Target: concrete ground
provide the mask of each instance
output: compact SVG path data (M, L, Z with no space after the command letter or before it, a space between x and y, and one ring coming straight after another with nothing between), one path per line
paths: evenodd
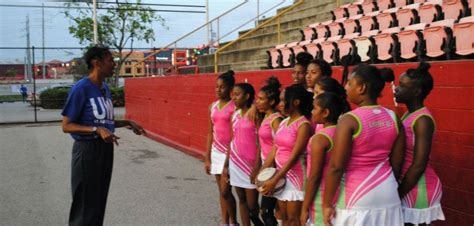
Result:
M120 145L116 146L114 168L104 225L218 225L220 219L217 188L213 177L205 175L202 162L178 151L142 136L137 136L126 129L118 129L116 134L120 137ZM48 124L8 125L0 126L0 225L66 225L71 202L70 181L70 168L72 140L68 135L63 134L58 123Z
M18 102L4 102L0 104L0 124L4 123L23 122L35 122L34 107L28 103ZM37 111L37 119L39 122L61 120L62 118L61 114L61 109L44 109L38 106ZM125 112L125 108L114 108L114 110L116 117L122 117Z

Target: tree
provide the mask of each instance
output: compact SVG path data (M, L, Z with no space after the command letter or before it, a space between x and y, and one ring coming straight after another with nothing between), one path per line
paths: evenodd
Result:
M13 77L17 75L17 70L15 68L11 68L7 70L6 69L5 76L9 77Z
M142 0L138 0L136 3L120 2L116 0L114 4L106 3L106 14L97 14L98 34L98 40L99 44L108 46L117 50L115 56L117 59L117 67L115 73L115 84L117 86L120 69L129 56L133 53L133 45L134 41L144 41L148 43L155 40L155 33L151 25L154 22L159 22L162 26L166 28L165 21L161 16L155 14L150 7L145 7L140 4ZM69 33L79 40L81 44L93 45L93 30L92 5L89 0L87 3L88 9L78 9L77 13L71 13L70 9L64 12L66 16L72 24L69 28ZM125 54L122 52L128 44L130 51ZM69 7L78 5L78 3L65 3ZM98 3L98 8L105 4Z

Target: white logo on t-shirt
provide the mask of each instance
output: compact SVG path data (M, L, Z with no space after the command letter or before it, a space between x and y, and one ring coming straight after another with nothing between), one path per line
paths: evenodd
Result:
M111 99L105 99L102 97L99 97L95 98L90 98L90 103L93 109L93 113L95 118L99 120L107 119L109 120L113 120L113 105ZM100 110L99 111L98 106L100 106ZM97 100L98 104L97 106L96 102Z

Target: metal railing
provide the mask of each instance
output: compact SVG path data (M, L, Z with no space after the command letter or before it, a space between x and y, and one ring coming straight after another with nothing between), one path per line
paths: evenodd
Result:
M276 3L267 9L260 11L259 0L257 0L257 9L256 15L248 19L244 18L238 18L246 21L236 26L229 29L228 30L229 26L222 26L222 24L228 24L235 21L236 16L240 15L244 12L238 9L251 1L249 0L245 0L216 17L182 36L165 46L155 51L147 57L154 57L161 52L172 49L176 50L183 47L178 46L178 42L182 41L186 39L192 38L191 36L198 34L201 30L207 27L211 29L211 33L215 33L217 35L210 42L206 43L209 48L209 54L213 54L215 50L220 48L219 43L225 42L227 38L228 39L239 30L250 24L255 21L255 26L258 26L258 20L263 16L274 10L289 0L282 0L276 1ZM177 67L173 67L175 72L180 71ZM145 60L137 62L137 66L145 61ZM198 39L203 38L200 36L194 38ZM212 32L213 29L216 32ZM207 31L205 35L208 35Z
M155 56L162 51L171 48L177 49L177 43L182 40L190 36L200 30L210 25L215 22L217 22L218 27L217 25L219 31L219 23L221 18L233 11L241 7L249 2L249 0L242 0L244 1L240 3L221 14L215 18L209 21L189 32L170 43L159 49L155 51L147 57L153 57ZM137 65L144 62L145 60L137 62ZM132 76L135 77L135 74Z
M218 54L227 48L233 45L238 42L242 39L252 34L260 29L276 20L277 22L277 31L278 35L277 39L279 44L281 41L281 27L280 18L284 15L291 11L295 8L299 6L304 3L304 0L299 1L288 8L282 11L275 16L258 25L258 26L242 35L241 35L236 39L219 48L218 49L214 54L214 72L218 74Z

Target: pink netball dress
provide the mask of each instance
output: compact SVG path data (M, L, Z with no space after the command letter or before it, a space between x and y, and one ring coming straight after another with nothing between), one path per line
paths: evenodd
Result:
M257 187L250 182L250 175L256 162L257 148L257 131L255 123L246 116L242 114L241 110L237 110L234 114L232 119L233 137L231 144L229 167L230 184L237 187L249 189L253 189Z
M263 163L270 152L271 152L273 148L274 132L272 128L272 125L275 119L282 118L281 114L277 112L275 112L267 117L263 119L263 120L259 129L258 130L258 135L261 153L261 159Z
M398 184L393 174L389 159L392 147L398 135L398 131L397 120L394 112L378 105L360 107L348 113L357 120L359 129L353 136L351 155L347 165L346 171L341 180L336 208L336 216L334 220L334 226L403 226L404 224L401 202L397 192Z
M228 151L232 136L231 131L231 118L235 110L235 105L233 101L229 101L226 105L219 109L219 101L215 101L211 106L211 113L210 115L213 126L212 130L213 132L213 139L211 149L211 168L210 173L214 175L220 175L223 169L227 151Z
M321 127L320 130L315 135L311 137L310 141L308 142L307 151L307 175L309 175L311 168L311 142L313 138L317 135L321 135L327 138L330 143L330 148L326 151L320 185L319 186L316 194L315 199L311 206L309 215L310 219L310 225L320 226L324 226L322 208L322 202L324 193L325 185L325 177L329 163L332 148L334 143L333 140L337 126L333 125L335 126ZM317 125L322 125L321 123Z
M302 116L288 125L289 117L282 121L276 133L274 141L277 149L275 158L276 168L279 170L290 160L291 154L296 142L298 129L301 125L306 124L310 125L310 122L303 116ZM304 185L306 178L306 168L305 154L302 154L295 164L286 174L286 184L282 192L275 195L275 198L281 201L304 201Z
M439 220L445 220L445 218L440 204L442 193L442 189L441 182L430 164L428 164L423 174L414 188L402 199L402 203L405 221L407 223L411 223L416 225L425 223L429 225L432 221ZM406 113L402 118L403 124L405 130L407 149L405 153L405 161L403 167L402 176L404 176L413 162L413 154L415 143L415 139L414 126L419 117L426 116L430 118L434 121L430 111L424 107L410 114Z

